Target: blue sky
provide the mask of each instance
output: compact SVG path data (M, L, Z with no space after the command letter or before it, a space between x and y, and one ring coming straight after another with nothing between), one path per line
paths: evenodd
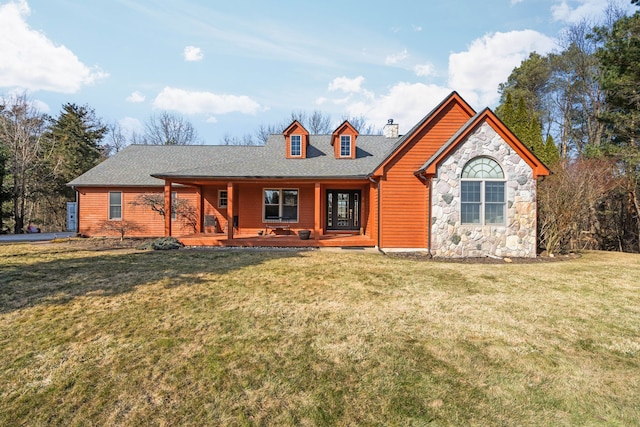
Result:
M91 106L106 123L119 123L126 131L139 131L151 115L165 111L180 114L192 123L206 144L219 143L225 135L239 137L256 131L259 126L285 122L293 111L321 111L332 116L336 126L347 116L364 116L370 125L381 128L390 117L400 124L400 133L407 131L449 93L456 89L476 110L497 105L497 87L531 51L546 53L554 49L564 27L584 18L596 20L605 8L608 0L551 0L417 1L413 0L377 1L285 1L123 0L101 1L73 0L0 0L0 94L6 98L25 91L41 110L56 117L66 102ZM630 1L619 1L622 6L631 10Z

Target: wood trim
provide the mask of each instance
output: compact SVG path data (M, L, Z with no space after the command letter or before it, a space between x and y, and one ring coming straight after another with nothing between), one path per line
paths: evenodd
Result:
M164 199L165 211L164 209L165 215L164 214L165 231L164 229L165 236L172 236L172 224L171 220L172 204L172 200L171 196L172 190L172 182L168 180L165 180L164 193Z
M476 114L469 104L456 92L452 92L449 96L436 107L432 112L428 114L418 126L412 129L410 133L406 135L406 138L400 146L396 148L394 152L382 163L378 167L371 176L378 177L383 176L383 172L388 164L392 162L396 157L402 153L405 147L413 142L415 136L420 134L423 130L435 122L443 111L450 109L455 103L467 114L469 119Z

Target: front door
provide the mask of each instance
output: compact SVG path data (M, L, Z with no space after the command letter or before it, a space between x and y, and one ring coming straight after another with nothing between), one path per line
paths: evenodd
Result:
M359 230L361 226L361 209L360 204L361 198L361 194L359 190L327 190L327 216L327 230Z

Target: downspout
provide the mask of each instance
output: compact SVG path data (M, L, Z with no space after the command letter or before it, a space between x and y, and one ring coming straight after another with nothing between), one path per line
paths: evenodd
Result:
M428 216L427 214L428 220L428 236L427 247L428 257L432 258L433 256L431 252L432 230L432 179L425 177L421 172L417 176L422 180L428 185Z
M385 253L381 249L380 242L381 244L381 212L380 208L381 204L380 195L380 180L377 181L370 176L368 176L369 181L376 184L377 194L377 247L380 252Z

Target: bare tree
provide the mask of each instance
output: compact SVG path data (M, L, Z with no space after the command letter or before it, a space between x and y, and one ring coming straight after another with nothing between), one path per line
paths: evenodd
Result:
M356 116L352 117L342 117L346 120L362 135L379 135L383 132L379 129L377 129L373 126L368 124L364 116Z
M326 115L316 109L309 117L308 124L308 129L311 134L328 134L332 133L333 129L331 127L331 119L330 115L326 114Z
M99 230L103 232L110 233L116 233L120 235L120 241L123 241L127 233L144 231L141 226L134 222L124 220L118 221L106 220L101 223Z
M115 154L123 149L127 144L127 138L122 129L119 123L115 122L107 126L107 133L106 137L107 139L106 143L103 147L103 153L104 157L108 157Z
M202 143L195 129L191 123L179 115L173 114L165 111L157 115L152 115L145 124L145 130L143 135L134 135L132 138L135 143L141 143L147 145L196 145Z
M22 233L25 223L27 200L31 198L35 192L36 174L41 157L43 135L46 129L47 117L38 111L27 98L26 93L11 99L0 99L0 145L4 146L7 153L6 165L12 178L11 197L13 208L14 233Z

